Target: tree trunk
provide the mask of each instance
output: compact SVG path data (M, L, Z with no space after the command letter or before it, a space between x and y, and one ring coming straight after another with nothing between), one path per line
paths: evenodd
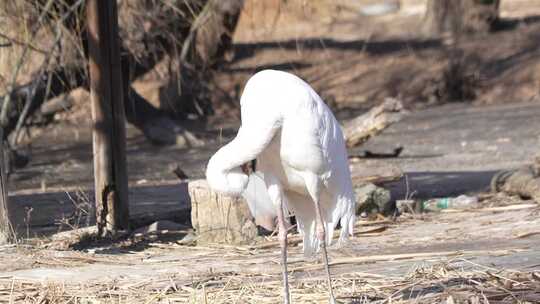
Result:
M4 146L4 141L1 135L3 132L0 126L0 244L10 243L13 239L13 231L12 226L10 221L8 205L7 185L6 180L6 166Z
M499 16L500 0L428 0L423 29L425 33L436 36L446 33L457 35L465 33L485 33L489 32Z

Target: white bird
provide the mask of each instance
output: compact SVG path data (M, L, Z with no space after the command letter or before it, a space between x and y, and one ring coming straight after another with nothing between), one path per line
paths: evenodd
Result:
M277 215L283 272L284 303L289 303L287 267L287 232L284 208L296 216L299 231L303 236L303 252L308 255L322 248L328 282L330 302L335 302L331 284L326 245L331 243L334 230L339 221L342 228L340 235L340 242L345 241L353 232L355 216L355 202L346 148L341 128L331 111L311 86L295 75L286 72L271 70L265 70L257 73L248 80L240 100L241 110L241 126L235 138L229 143L218 150L210 159L207 167L206 176L209 185L213 190L230 195L245 195L253 213ZM249 177L241 170L241 166L255 159L257 160L257 171Z

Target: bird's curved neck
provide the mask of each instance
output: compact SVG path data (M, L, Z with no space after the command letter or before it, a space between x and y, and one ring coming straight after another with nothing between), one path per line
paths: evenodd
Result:
M238 151L238 145L235 144L235 140L220 149L213 155L208 164L206 173L206 177L210 187L216 191L231 195L239 195L243 192L247 185L249 177L240 170L240 165L245 163L238 159L238 155L241 155L241 151Z

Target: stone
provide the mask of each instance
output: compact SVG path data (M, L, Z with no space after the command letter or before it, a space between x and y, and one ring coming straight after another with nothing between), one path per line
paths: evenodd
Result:
M132 232L133 235L140 235L157 234L169 231L175 231L186 230L190 228L182 224L167 220L158 220L149 225L141 227Z
M389 190L377 186L371 183L368 183L354 188L357 202L356 209L356 214L369 213L386 213L393 209L391 205L391 194Z
M247 204L240 196L238 198L216 193L209 188L206 180L197 180L189 182L188 187L189 194L191 198L192 210L191 214L192 224L197 233L197 244L214 243L239 244L246 244L253 243L257 236L257 229Z

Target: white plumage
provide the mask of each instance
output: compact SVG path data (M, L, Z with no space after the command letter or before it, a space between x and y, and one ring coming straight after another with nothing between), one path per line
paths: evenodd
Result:
M242 192L242 196L248 204L250 211L254 218L269 217L273 218L277 217L276 209L269 196L267 191L267 187L260 173L255 172L249 176L249 180L245 190Z
M220 149L210 160L207 167L206 176L210 187L217 191L233 195L243 195L247 200L253 213L259 214L277 215L280 221L280 208L286 208L296 216L299 230L303 236L304 253L309 254L317 250L321 244L325 251L325 243L331 244L334 227L340 222L342 229L339 241L345 240L353 231L355 212L355 202L345 144L341 128L331 111L313 89L297 76L282 71L266 70L253 75L247 83L241 98L241 126L236 137L231 142ZM240 170L240 166L257 158L257 172L249 177ZM280 237L286 239L286 231L281 231L284 226L280 222ZM319 205L321 218L317 218L317 205ZM323 221L321 227L316 226L319 219Z

